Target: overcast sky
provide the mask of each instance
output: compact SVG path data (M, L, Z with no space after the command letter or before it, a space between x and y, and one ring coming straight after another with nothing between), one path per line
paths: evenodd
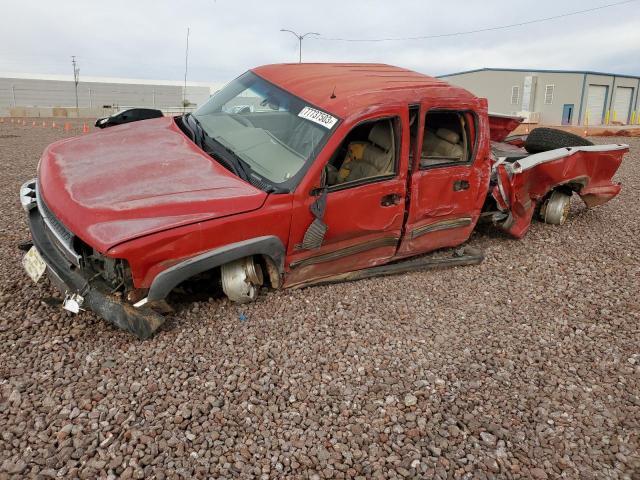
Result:
M301 32L314 31L328 37L371 38L442 34L515 23L613 3L620 0L486 0L482 1L440 0L172 0L56 0L1 0L2 24L0 31L0 72L71 74L70 55L77 55L82 75L177 80L183 79L186 28L191 27L188 80L206 82L226 82L251 67L263 64L297 61L298 41L293 35L278 30L287 28ZM592 70L640 75L640 1L594 12L505 30L426 40L377 43L348 43L309 38L303 43L303 61L323 62L342 61L390 63L434 75L483 67L535 68Z

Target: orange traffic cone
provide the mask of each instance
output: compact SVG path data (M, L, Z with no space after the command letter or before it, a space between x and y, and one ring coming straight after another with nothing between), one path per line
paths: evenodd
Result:
M87 124L85 123L83 123L83 127L82 131L83 135L85 133L89 133L89 129Z
M0 123L4 123L4 117L0 117Z
M70 123L66 122L64 125L64 128L65 132L69 132L71 130L71 126Z
M52 128L55 129L57 128L55 121L53 121L52 124Z

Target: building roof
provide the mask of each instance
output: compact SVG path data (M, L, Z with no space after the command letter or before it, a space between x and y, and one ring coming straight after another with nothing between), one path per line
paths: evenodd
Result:
M442 94L457 95L463 98L475 98L471 93L457 86L452 86L444 81L409 70L384 64L352 63L297 63L268 65L255 68L253 72L299 97L335 115L343 116L350 111L373 104L377 101L418 101L427 91L434 96Z
M185 81L177 80L161 80L139 79L112 77L86 76L81 75L80 80L81 83L98 83L121 84L135 84L165 86L183 86ZM73 82L73 75L40 74L7 72L7 73L0 72L0 78L32 80L66 81ZM195 82L187 81L187 87L206 87L214 89L220 88L223 84L219 83Z
M442 78L459 75L478 72L489 71L523 72L542 73L580 74L600 75L639 79L640 76L636 76L624 74L618 74L584 70L564 70L542 69L526 69L504 68L481 68L452 73L438 76L437 78Z

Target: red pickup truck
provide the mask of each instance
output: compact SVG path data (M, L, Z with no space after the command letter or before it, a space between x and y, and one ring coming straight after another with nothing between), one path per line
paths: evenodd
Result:
M585 139L551 129L535 129L526 139L506 136L521 120L487 113L487 101L448 83L401 68L374 64L295 64L260 66L236 78L192 114L124 123L85 136L57 141L43 152L36 178L21 187L21 202L28 215L33 245L22 263L36 282L47 269L50 278L66 295L65 308L75 311L86 308L144 339L160 327L169 308L166 298L176 287L194 278L206 279L236 302L254 301L261 287L294 287L438 266L479 262L483 255L472 250L444 260L418 254L463 244L481 219L519 238L525 234L534 215L547 223L562 224L568 213L571 194L578 194L590 208L616 197L621 186L611 181L628 147L624 145L595 146Z

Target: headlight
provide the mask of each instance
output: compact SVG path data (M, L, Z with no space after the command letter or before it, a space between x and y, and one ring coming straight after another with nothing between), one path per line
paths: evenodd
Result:
M36 194L35 187L36 179L33 179L25 183L24 183L20 189L20 201L23 209L27 212L31 210L36 204Z

